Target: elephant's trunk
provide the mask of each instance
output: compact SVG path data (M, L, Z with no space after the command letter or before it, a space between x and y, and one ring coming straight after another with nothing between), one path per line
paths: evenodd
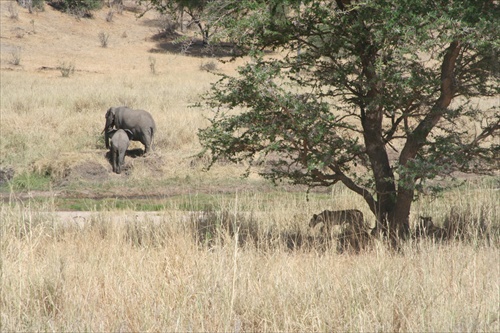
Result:
M100 133L103 134L104 132L104 137L106 149L110 148L109 147L109 140L113 133L113 124L109 125L108 126L108 122L107 121L104 130Z
M111 121L106 120L106 123L104 128L102 132L101 133L101 134L111 130L113 129L114 122L109 122Z

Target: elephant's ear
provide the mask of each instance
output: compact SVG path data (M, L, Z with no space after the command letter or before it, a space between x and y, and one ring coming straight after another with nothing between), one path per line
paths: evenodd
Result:
M110 108L109 108L106 114L106 118L109 117L111 117L111 119L114 119L116 112L116 108L112 107Z
M124 130L127 134L129 138L129 139L133 139L133 132L129 129L124 129Z
M114 108L110 108L106 113L105 118L106 121L104 131L105 131L113 127L114 126L115 112Z

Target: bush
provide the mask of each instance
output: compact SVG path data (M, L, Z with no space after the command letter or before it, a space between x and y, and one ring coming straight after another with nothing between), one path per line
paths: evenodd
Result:
M114 12L115 11L111 10L107 13L106 17L106 21L109 22L113 22Z
M44 175L34 172L24 172L20 174L13 177L12 182L12 186L13 190L18 191L43 190L48 190L50 187L50 182L51 180L49 175L43 174Z
M201 63L199 68L203 71L207 71L209 72L214 71L218 69L217 63L215 61L211 60L210 61L204 62Z
M64 77L68 77L72 74L73 74L75 70L75 66L73 63L69 62L70 63L63 62L56 68L60 70L62 76Z
M13 2L10 2L8 6L9 17L14 20L18 20L19 18L19 13L17 8L14 4Z
M15 65L16 66L20 65L21 59L21 48L19 47L15 47L11 52L11 64Z
M104 32L100 32L98 35L100 41L101 47L106 48L108 45L109 34L108 34Z
M153 57L149 57L149 64L150 70L153 75L156 75L157 74L156 67L156 59Z
M24 8L27 8L31 14L34 11L44 11L44 8L45 0L17 0L18 4Z
M61 11L70 13L79 17L89 17L89 18L93 17L92 11L100 9L103 7L103 0L54 0L50 2L49 1L49 5Z

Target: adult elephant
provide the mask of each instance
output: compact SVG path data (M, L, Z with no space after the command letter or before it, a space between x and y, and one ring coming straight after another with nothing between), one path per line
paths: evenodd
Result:
M127 129L132 132L132 136L131 140L136 141L140 141L145 147L144 154L147 154L153 147L153 138L156 131L156 125L150 113L146 111L131 109L124 106L112 107L107 111L105 116L106 120L105 128L104 128L106 148L109 148L109 140L110 136L109 131L114 127L117 129Z

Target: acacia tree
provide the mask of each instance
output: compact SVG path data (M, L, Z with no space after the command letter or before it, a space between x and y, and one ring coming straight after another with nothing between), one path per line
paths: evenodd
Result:
M180 17L181 21L185 13L190 19L189 25L194 24L198 27L204 45L208 46L213 36L218 34L220 26L221 28L220 22L227 19L227 16L233 14L232 7L232 1L228 0L138 0L140 4L146 4L148 8L147 10L154 9L164 14L167 13L175 17Z
M378 227L394 240L408 236L410 208L416 193L424 188L427 180L451 175L453 171L472 172L493 172L499 169L500 148L498 138L500 129L498 52L500 48L499 6L497 1L477 0L412 0L263 1L237 1L233 12L246 14L225 22L226 33L254 58L240 69L237 77L224 76L213 86L207 102L214 112L210 126L199 131L199 138L205 153L212 157L212 164L221 158L234 162L248 161L250 167L260 165L260 172L266 177L275 181L285 179L312 186L328 186L340 182L363 197L379 223ZM478 101L488 97L497 100L489 105ZM263 52L274 50L274 56Z

